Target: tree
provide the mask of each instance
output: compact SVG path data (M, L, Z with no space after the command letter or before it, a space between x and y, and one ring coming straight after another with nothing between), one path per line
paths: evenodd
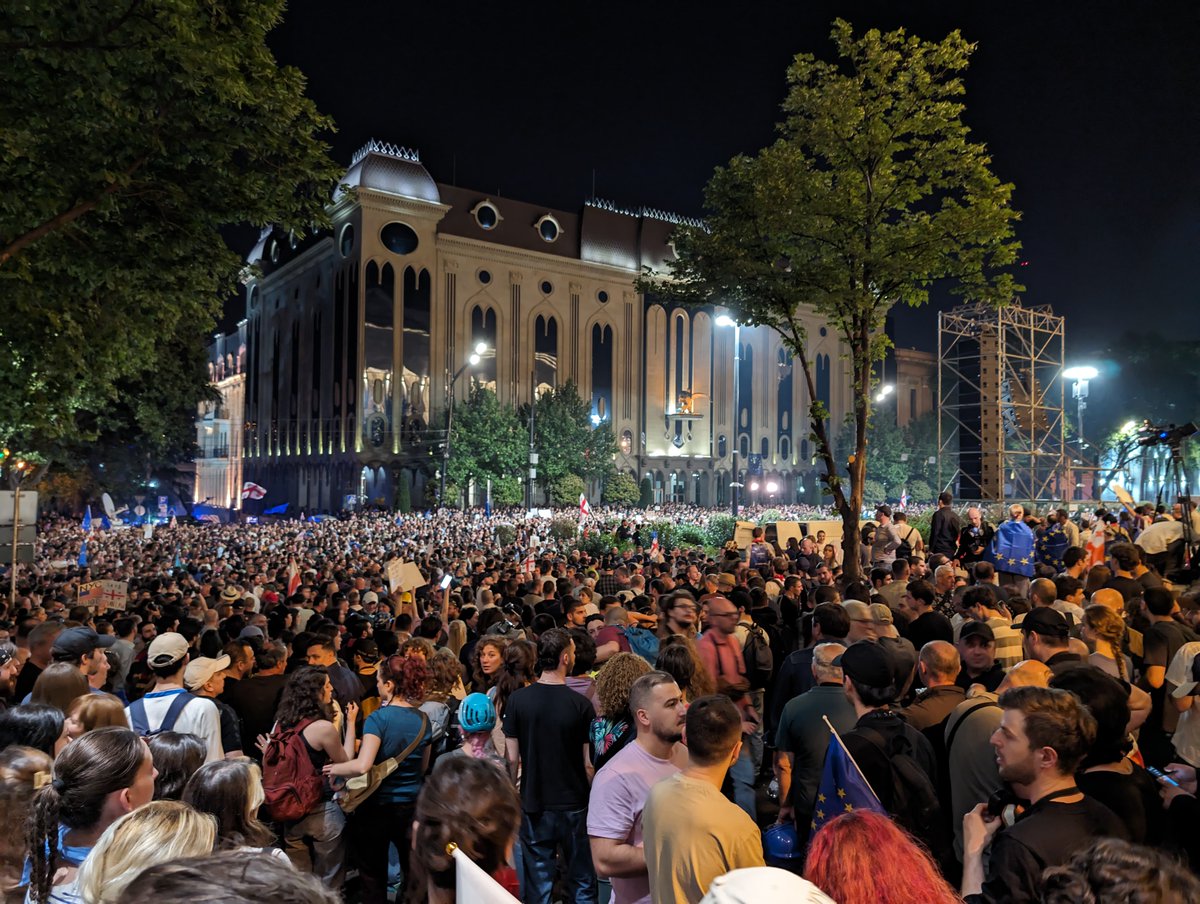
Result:
M640 498L640 489L636 479L624 472L619 472L608 479L605 483L602 499L607 504L621 506L631 506L637 504Z
M535 410L535 444L539 453L538 476L551 491L561 479L569 474L588 480L604 480L614 472L615 440L609 424L592 425L588 403L581 398L575 383L569 382L542 394L537 400Z
M402 471L398 471L395 501L396 509L399 513L406 514L410 513L412 509L411 490L408 476Z
M578 505L580 496L585 493L585 485L581 478L573 474L566 474L554 482L551 489L553 501L559 506L565 506Z
M493 480L493 499L503 504L513 504L521 498L511 499L511 486L514 482L518 489L527 451L527 441L524 427L514 410L500 404L494 392L481 386L475 386L468 400L455 408L447 475L448 482L464 489L473 481L479 486L489 479Z
M963 72L974 48L955 31L938 43L925 42L900 30L886 34L871 30L856 39L849 24L837 19L831 32L839 60L829 63L799 53L788 71L788 88L779 140L752 157L738 156L716 172L705 190L706 219L703 227L680 226L673 235L677 256L661 279L648 272L638 285L696 304L724 304L743 324L773 328L801 367L812 403L808 413L825 483L843 520L845 560L850 577L858 577L859 518L868 458L867 442L874 365L883 358L889 343L883 329L886 314L897 302L916 307L927 302L931 286L942 284L972 300L997 305L1008 302L1020 288L1005 269L1015 263L1019 246L1013 236L1012 186L998 181L985 146L971 141L962 118ZM843 479L826 422L830 415L819 399L804 312L806 306L824 320L839 339L852 374L854 439Z
M639 493L638 506L642 508L647 508L654 504L654 499L653 484L650 476L645 476L641 481L639 485Z
M81 5L56 0L33 4L8 4L0 12L0 120L0 271L6 307L0 330L0 437L32 449L94 439L115 400L150 389L181 341L191 344L184 360L195 361L224 298L235 288L242 261L224 245L219 230L227 225L273 225L298 236L328 223L324 207L340 174L319 137L333 126L304 95L304 79L296 69L278 66L264 40L283 15L284 0L216 0L201 4L135 0ZM190 423L207 381L204 373L187 371L181 405L158 414Z

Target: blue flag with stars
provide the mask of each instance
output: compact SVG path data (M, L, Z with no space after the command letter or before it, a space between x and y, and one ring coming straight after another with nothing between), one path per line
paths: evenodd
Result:
M79 567L84 568L88 566L87 545L86 537L82 542L80 551L77 562Z
M888 815L846 749L839 735L830 727L833 736L827 750L820 785L814 802L810 838L825 824L840 815L857 810L869 810Z
M82 524L82 528L84 532L91 532L93 525L92 512L91 514L90 503L86 508L86 509Z
M997 571L1015 574L1032 578L1035 572L1035 540L1032 530L1022 521L1009 520L997 527L991 546L987 552L987 558Z

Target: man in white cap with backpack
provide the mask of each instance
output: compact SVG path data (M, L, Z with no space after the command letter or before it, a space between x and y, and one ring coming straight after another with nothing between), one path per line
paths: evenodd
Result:
M148 647L146 662L155 677L155 685L152 690L126 707L126 715L133 730L145 739L166 731L172 731L196 735L206 744L206 762L221 760L223 756L219 713L213 701L188 693L183 684L184 669L188 665L190 649L187 640L179 633L169 632L157 636Z

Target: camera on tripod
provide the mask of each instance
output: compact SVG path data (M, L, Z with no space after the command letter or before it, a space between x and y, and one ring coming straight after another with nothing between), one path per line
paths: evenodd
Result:
M1164 426L1154 426L1146 419L1138 432L1139 440L1139 445L1146 447L1162 445L1171 446L1177 446L1186 438L1196 433L1199 427L1192 421L1182 425L1169 424Z

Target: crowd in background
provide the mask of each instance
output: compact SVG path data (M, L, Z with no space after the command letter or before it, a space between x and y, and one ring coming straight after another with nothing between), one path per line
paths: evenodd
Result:
M1200 764L1198 601L1187 586L1192 509L1095 511L1080 523L1058 510L1037 514L1014 505L997 524L945 497L923 518L882 505L872 512L852 568L838 538L817 531L781 544L772 530L715 549L638 543L640 521L703 525L715 513L689 507L599 511L579 529L612 531L620 546L589 556L548 517L467 511L178 526L90 533L66 520L42 526L36 564L19 572L16 599L0 608L0 886L11 901L204 900L205 876L236 900L269 900L271 887L302 901L454 900L456 873L451 844L522 901L684 902L787 899L837 902L1197 900L1196 769ZM846 751L878 803L872 810L829 799L821 784L838 750ZM80 605L81 582L125 581L126 598ZM779 520L826 520L823 510L780 507ZM421 577L395 581L394 559L413 563Z

